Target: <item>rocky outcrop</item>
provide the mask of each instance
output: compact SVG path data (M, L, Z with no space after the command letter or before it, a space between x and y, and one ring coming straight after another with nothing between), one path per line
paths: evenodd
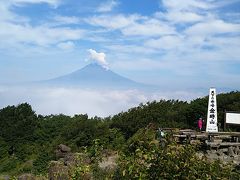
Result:
M0 180L10 180L10 176L6 175L0 175Z
M81 153L72 153L70 148L68 146L61 144L60 144L55 151L57 160L59 161L52 161L51 160L48 174L48 178L51 180L70 180L71 178L70 176L71 172L75 170L75 168L82 164L87 165L88 165L91 163L91 159L89 158L87 154ZM90 174L85 174L86 176L85 178L83 179L88 179L87 176L92 177L91 176Z
M90 164L91 162L91 160L86 154L82 153L70 153L68 154L61 160L65 163L63 164L70 167L71 166L75 166L79 164Z
M19 180L36 180L36 177L34 175L30 174L23 174L19 176L18 179Z
M235 147L229 146L231 147L219 149L213 150L215 149L209 150L207 150L206 155L206 157L210 160L220 160L225 163L227 163L231 162L236 165L240 165L240 154L239 147Z
M112 170L116 169L117 165L116 161L118 157L118 155L116 154L112 154L108 156L103 158L101 162L99 163L99 167L104 170Z
M69 164L74 162L75 161L73 157L73 153L71 153L71 148L63 144L59 144L61 145L58 145L56 151L55 149L56 159L57 157L58 161L51 161L50 164L48 172L48 179L51 180L66 180L70 179L69 170ZM66 160L66 164L65 162Z
M69 174L69 170L68 166L65 166L62 162L56 161L51 161L50 164L48 175L49 180L69 180L71 179Z
M58 145L58 146L55 152L57 159L62 158L63 158L68 154L71 152L71 148L63 144L62 144Z
M74 177L77 176L78 178L86 180L95 179L95 176L93 176L93 172L90 168L91 163L95 163L94 159L91 159L87 153L72 153L70 148L66 145L60 144L55 151L57 159L57 161L51 161L49 165L47 177L40 178L31 174L23 174L17 178L19 179L17 180L47 180L45 179L54 180L70 180ZM111 151L105 151L107 152L103 152L103 154L102 161L98 163L98 167L100 170L100 172L106 172L113 171L115 170L117 166L116 161L118 157L118 153Z

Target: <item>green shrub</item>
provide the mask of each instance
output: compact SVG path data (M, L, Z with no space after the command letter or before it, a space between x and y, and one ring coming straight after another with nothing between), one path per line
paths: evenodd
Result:
M53 159L53 155L50 155L52 154L46 152L42 152L42 154L41 152L35 160L34 159L33 166L33 172L36 174L46 174L48 169L48 165L51 160Z
M211 162L206 159L200 159L196 154L196 147L189 144L179 145L172 141L167 138L165 147L160 145L162 144L155 140L154 134L154 130L148 129L140 129L129 141L128 148L122 153L119 159L118 166L119 166L117 175L119 176L115 179L185 179L231 179L240 178L240 173L234 172L234 167L230 164L225 165L218 161Z

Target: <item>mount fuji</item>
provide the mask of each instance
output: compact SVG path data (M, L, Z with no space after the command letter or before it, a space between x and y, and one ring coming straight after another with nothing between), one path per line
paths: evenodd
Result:
M86 88L96 88L119 89L136 88L141 89L146 87L147 85L139 83L124 77L118 74L103 66L96 63L91 63L83 68L66 75L55 78L39 82L42 84L53 86L81 87Z

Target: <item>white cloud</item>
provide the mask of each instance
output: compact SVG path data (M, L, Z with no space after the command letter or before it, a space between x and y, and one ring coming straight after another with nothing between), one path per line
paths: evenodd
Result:
M61 0L10 0L10 2L16 5L29 4L35 4L44 3L54 6L52 7L56 7L60 4Z
M156 12L154 16L160 19L168 21L169 24L174 24L177 26L188 23L204 22L208 22L210 20L219 20L221 16L222 17L226 15L226 13L219 13L222 12L217 9L221 8L230 4L236 3L238 1L236 0L231 0L227 1L223 0L207 0L203 1L197 0L186 0L182 1L168 0L160 0L161 4L165 10L166 11ZM233 18L229 21L235 21ZM184 27L188 27L188 24L187 26Z
M66 51L70 51L74 49L75 45L73 42L69 41L65 42L62 42L58 44L57 43L57 47L61 49Z
M34 27L29 25L21 25L10 23L5 22L1 23L0 24L0 37L1 41L0 45L5 43L9 43L12 42L12 44L25 43L30 43L34 45L41 46L47 46L64 41L73 40L78 40L82 38L84 33L83 30L66 28L64 27L53 28L45 26L38 26Z
M137 60L133 60L131 61L127 59L127 60L122 59L120 62L120 60L115 62L111 64L111 68L112 67L115 69L131 70L142 71L146 70L149 71L154 70L167 68L166 67L165 61L160 61L149 59L141 59L143 58Z
M226 13L221 13L218 8L222 8L223 7L237 2L239 0L228 0L230 1L222 0L207 0L203 1L197 0L186 0L182 1L170 0L160 0L161 4L165 10L166 11L157 12L155 13L155 17L166 20L171 24L174 23L177 25L188 23L201 22L207 22L214 19L217 20L221 17L225 16ZM235 21L232 18L231 21Z
M202 15L192 12L176 11L168 11L167 13L159 12L155 13L155 15L156 17L161 19L165 19L171 22L172 24L172 22L177 23L189 23L196 22L204 20L205 17Z
M141 16L140 16L136 14L130 15L131 16L126 16L122 14L117 14L119 15L104 15L94 16L86 19L85 21L90 24L94 26L98 26L110 29L120 29L130 25L134 23L136 20L141 19Z
M135 14L127 16L126 16L122 14L117 14L119 15L104 15L96 16L86 19L86 22L94 26L98 26L106 28L112 30L119 30L121 31L123 35L130 36L155 36L169 34L174 34L175 32L175 28L170 26L164 22L154 18L150 18L142 16Z
M183 1L169 0L163 0L161 1L164 6L169 9L180 10L188 10L194 8L205 9L209 9L215 6L212 5L212 4L206 1L194 0L184 0L184 3Z
M0 13L1 11L0 19L0 23L2 22L9 21L13 22L24 23L28 22L29 19L25 17L21 16L18 15L10 11L10 8L12 5L11 1L9 1L5 0L7 1L2 1L0 4Z
M174 35L176 36L171 35L173 36L164 36L160 38L156 39L151 39L145 42L145 46L146 46L157 49L169 50L177 48L181 46L182 46L182 42L185 41L179 36Z
M99 53L92 49L89 49L88 51L90 55L90 60L92 60L96 62L101 65L105 66L109 65L108 64L105 58L106 58L106 57L105 53L99 52Z
M124 53L129 53L133 54L131 53L142 54L149 54L156 53L156 50L152 48L147 48L141 45L134 45L136 44L130 45L118 45L112 44L114 45L108 45L104 47L110 50L111 51L119 53L117 54Z
M122 111L125 111L129 108L136 106L141 102L145 102L147 99L144 94L134 90L118 91L104 91L88 90L68 88L30 88L18 87L10 88L6 87L8 88L1 89L0 94L1 99L0 108L12 104L18 104L24 102L29 102L38 113L46 115L49 114L56 114L63 113L69 115L80 114L84 114L86 113L93 117L93 116L97 115L102 117L112 115Z
M35 111L39 114L46 115L54 114L58 114L62 113L67 115L82 114L86 113L91 117L97 116L104 117L116 114L122 111L126 111L130 108L134 107L141 103L145 103L148 101L164 99L180 98L185 100L189 100L203 94L199 93L195 93L179 91L171 92L166 92L148 93L135 90L87 90L75 88L57 88L35 87L0 87L0 108L6 107L8 105L16 105L20 103L26 102L30 103Z
M53 20L56 21L57 25L61 25L74 24L78 24L80 23L80 19L78 17L72 16L62 16L58 15L54 17Z
M157 12L155 13L155 17L166 21L170 24L174 24L177 25L181 24L192 23L202 21L206 21L204 20L208 19L209 14L208 10L216 6L214 4L207 1L191 0L184 0L184 2L180 1L170 0L161 0L161 5L165 8L165 12Z
M105 2L104 2L101 4L100 5L97 9L97 12L109 12L113 10L113 8L114 8L120 3L118 1L114 0L109 0Z
M240 24L235 24L224 22L223 20L213 19L213 20L202 22L196 24L186 29L186 34L191 35L214 35L228 33L239 33L240 31Z
M14 5L19 5L27 3L47 3L54 6L59 4L61 0L12 0L8 1L4 1L0 5L0 9L2 14L0 17L0 49L11 49L15 47L26 47L31 44L31 46L42 46L47 47L58 44L65 41L80 40L84 35L84 30L65 27L52 27L52 24L32 25L30 24L30 20L24 16L20 16L13 12L12 13L11 7ZM65 21L65 23L76 23L77 19L74 17L70 17L56 16L55 19L59 21ZM60 47L63 47L62 44L60 44Z
M171 27L169 26L165 23L156 19L149 19L141 23L135 23L130 26L123 28L122 32L124 35L133 36L157 36L169 34L174 34L175 32L175 31L174 27Z

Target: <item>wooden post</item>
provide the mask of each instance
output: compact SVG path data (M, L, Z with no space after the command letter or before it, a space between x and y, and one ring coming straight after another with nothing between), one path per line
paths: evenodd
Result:
M226 110L224 110L224 126L223 131L226 131Z

